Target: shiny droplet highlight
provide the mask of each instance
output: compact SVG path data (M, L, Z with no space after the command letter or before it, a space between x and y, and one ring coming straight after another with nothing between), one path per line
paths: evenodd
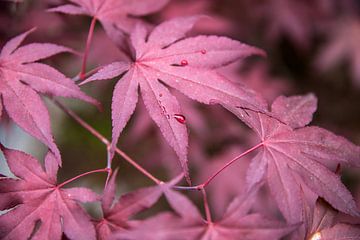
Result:
M200 52L202 53L200 54L206 54L208 52L204 49L203 48Z
M185 66L188 65L188 61L186 60L182 60L180 63L181 66Z
M311 236L309 240L321 240L322 238L321 233L319 232L314 233L312 236Z
M186 123L186 119L185 116L184 116L180 114L174 114L174 117L179 123L184 124Z

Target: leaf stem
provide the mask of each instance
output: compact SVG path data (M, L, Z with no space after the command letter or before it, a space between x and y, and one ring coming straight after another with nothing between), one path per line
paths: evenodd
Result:
M107 168L103 168L105 169L98 169L83 173L68 180L67 180L64 182L58 185L57 184L57 188L61 188L65 185L82 177L88 175L95 173L102 172L110 172L111 170Z
M86 78L100 70L102 67L103 66L99 66L83 74L83 80L80 76L80 74L79 74L72 78L73 81L76 82L80 81L81 79L81 81L86 79Z
M209 206L207 198L207 196L206 192L204 188L201 188L202 196L203 194L204 207L205 211L206 219L208 223L208 224L212 223L212 220Z
M54 103L84 128L89 131L92 135L99 139L102 143L106 145L106 146L108 150L111 143L107 139L91 126L86 122L82 119L75 113L69 109L61 103L55 99L53 99ZM158 185L162 183L162 181L158 179L142 167L137 163L130 157L128 155L118 148L115 148L115 152L122 157L129 163L144 175L146 176ZM111 162L108 162L107 165L108 167L111 166Z
M239 159L250 153L255 150L262 146L263 146L263 141L255 146L247 150L241 154L237 156L231 160L227 163L211 176L202 184L199 186L205 187L219 174L224 170L235 162Z
M203 189L218 175L228 167L234 163L241 158L255 150L261 147L264 143L262 142L258 144L242 153L231 160L223 166L206 180L204 183L194 186L174 186L171 188L178 190L197 190L199 191Z
M96 17L93 17L90 25L88 34L87 38L86 45L83 57L82 65L80 75L80 79L84 80L85 79L86 65L88 54L90 49L91 41L92 43L93 34L96 22Z

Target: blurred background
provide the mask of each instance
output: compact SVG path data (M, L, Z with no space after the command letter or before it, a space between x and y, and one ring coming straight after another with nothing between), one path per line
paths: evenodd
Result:
M143 19L154 24L179 16L202 14L212 16L198 23L191 34L205 34L224 35L263 49L267 52L267 59L251 58L219 70L233 82L242 83L259 92L270 104L279 94L287 96L312 92L318 97L318 109L311 124L320 126L345 137L360 146L360 2L355 0L172 0L162 11ZM256 144L258 140L244 124L231 114L218 106L208 106L197 103L173 90L180 103L186 119L189 133L189 163L194 184L199 184L233 157ZM46 9L65 3L61 0L26 0L8 1L0 0L0 46L13 37L35 26L37 30L24 42L51 42L71 47L79 52L83 52L91 18L84 16L72 16L45 12ZM162 180L167 180L180 172L180 167L173 151L166 143L140 100L136 111L120 138L118 146L146 169ZM63 167L58 174L60 182L86 171L106 166L106 149L104 145L44 97L51 115L53 133L63 158ZM100 113L94 107L75 100L60 100L106 137L111 139L111 120L110 107L113 87L117 79L87 84L81 89L103 103L104 111ZM249 159L243 159L215 179L209 187L210 203L215 216L220 216L226 205L241 189ZM1 121L0 134L1 142L7 146L28 152L42 161L46 151L45 147L11 123L3 112ZM101 26L97 23L87 70L122 59L123 55L106 35ZM153 184L117 155L112 167L120 169L118 180L119 192L124 192ZM67 54L63 54L45 61L71 78L80 72L81 58ZM359 171L343 168L343 181L360 201ZM106 175L96 174L77 180L73 185L87 186L101 193ZM0 173L4 175L10 174L3 158L0 164ZM265 209L272 202L264 200L256 206ZM194 201L199 201L198 196L193 194Z

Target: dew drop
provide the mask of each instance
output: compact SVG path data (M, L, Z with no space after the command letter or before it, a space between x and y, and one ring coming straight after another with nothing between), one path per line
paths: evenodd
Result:
M170 115L168 114L166 114L166 118L169 119L170 119Z
M174 117L179 123L184 124L185 124L186 120L185 116L184 116L180 114L174 114Z
M182 60L180 64L181 66L185 66L188 65L188 61L186 60Z
M159 97L162 97L164 95L161 93L160 92Z
M200 54L206 54L208 52L204 49L203 48L200 52L202 53Z

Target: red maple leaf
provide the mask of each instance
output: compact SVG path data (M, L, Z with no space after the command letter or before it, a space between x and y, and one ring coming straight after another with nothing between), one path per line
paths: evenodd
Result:
M319 238L312 238L316 240L320 238L320 239L333 240L348 240L348 239L352 240L360 239L360 229L359 227L355 225L345 224L340 223L330 228L327 228L314 235Z
M163 191L161 187L157 186L150 187L139 189L135 191L122 195L118 201L114 202L115 198L115 194L116 186L115 182L117 173L117 169L113 174L112 177L104 191L101 204L103 213L103 218L97 221L96 222L96 228L98 239L107 239L114 232L120 231L128 228L132 225L128 218L154 205L161 196Z
M84 83L97 80L113 78L122 74L121 80L116 85L113 93L112 106L112 116L113 124L111 152L112 155L120 134L134 111L138 98L138 88L140 88L145 105L152 119L156 122L165 138L177 154L186 175L188 174L187 165L187 154L188 136L185 124L180 118L182 117L180 106L177 100L170 92L165 84L175 88L189 97L202 103L209 104L214 100L230 104L235 104L265 112L265 104L258 98L254 92L244 87L237 87L226 79L217 73L214 69L254 54L264 54L261 50L224 37L210 36L200 36L183 39L185 35L193 26L200 17L184 17L165 22L154 28L152 32L148 33L144 25L140 24L136 26L130 37L133 50L133 62L116 62L106 66L97 73L87 79Z
M360 20L356 17L348 17L340 21L336 21L335 24L330 24L327 34L329 35L329 41L322 48L316 62L316 66L321 70L324 71L324 70L328 71L343 62L348 61L350 72L353 79L354 84L358 87L360 86L360 49L358 43L360 40L359 27L360 29ZM351 38L347 37L351 35Z
M42 168L38 161L31 156L16 150L12 150L1 147L11 171L20 179L0 178L0 210L16 207L0 216L0 238L4 240L17 239L35 239L61 239L63 231L69 239L96 239L95 230L88 215L83 211L77 202L88 202L98 200L98 195L87 188L78 187L74 188L62 189L61 185L56 185L56 177L58 168L58 164L52 153L48 153L45 159L45 172Z
M269 41L274 44L282 38L280 37L287 37L296 44L298 47L305 48L309 47L311 32L312 21L314 21L313 11L315 7L314 4L302 1L290 0L268 0L264 2L253 2L255 5L251 8L255 9L254 13L257 17L258 20L266 26L265 31L266 36Z
M75 4L68 4L49 9L52 12L59 12L67 14L82 15L89 15L99 20L108 33L112 32L114 27L128 33L139 20L139 19L133 17L139 17L153 13L164 7L170 0L144 0L140 1L136 0L71 0L69 1Z
M279 239L294 230L299 225L287 226L279 221L270 220L258 213L253 213L249 214L255 191L236 197L229 206L222 219L218 221L209 223L203 219L196 206L183 195L170 189L164 192L167 199L172 208L177 212L178 216L170 213L161 213L142 222L132 229L119 233L114 234L113 239L130 239L169 240L226 240L245 239L250 240L273 239Z
M53 140L50 127L50 121L48 112L38 93L43 93L58 96L77 98L97 105L97 101L84 94L75 83L53 68L47 65L34 62L46 58L59 53L72 51L69 49L58 45L46 43L34 43L18 47L28 34L35 30L32 29L8 41L2 49L0 55L0 94L2 102L0 102L0 110L4 107L7 113L14 122L27 132L48 146L58 159L59 164L61 164L59 151Z
M292 223L300 221L303 210L303 205L301 199L301 186L307 187L318 196L322 197L335 208L350 215L359 216L358 210L351 194L342 183L339 176L330 170L330 166L340 164L360 166L360 147L353 144L344 138L318 127L305 127L312 119L312 115L316 109L316 99L314 95L310 94L305 96L281 97L277 98L272 105L272 116L241 108L227 107L253 129L261 140L260 151L252 160L247 175L247 182L250 187L266 178L273 196L285 218Z
M338 214L339 212L331 207L328 203L321 198L318 198L314 207L306 206L305 208L302 231L296 232L292 237L293 240L307 239L312 240L327 239L325 240L338 239L360 239L360 227L356 225L340 223L339 221Z

